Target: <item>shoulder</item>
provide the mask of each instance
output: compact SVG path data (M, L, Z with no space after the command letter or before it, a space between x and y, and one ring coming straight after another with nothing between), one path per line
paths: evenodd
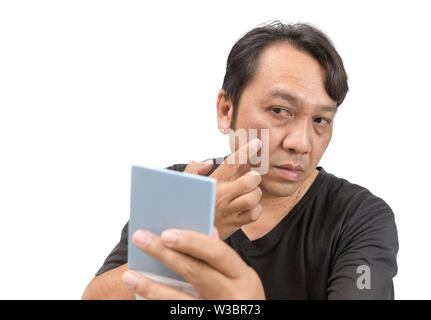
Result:
M346 179L340 178L333 174L327 172L322 168L322 174L325 179L324 188L323 192L327 198L327 202L338 207L347 214L360 211L365 213L385 211L389 214L393 214L392 208L380 197L374 194L365 187L349 181Z
M351 240L366 237L380 238L385 239L391 243L391 246L397 247L398 243L394 213L389 204L380 197L374 194L365 187L336 176L325 171L322 171L325 178L325 190L323 191L328 205L328 215L333 215L334 219L338 220L339 233L340 239Z

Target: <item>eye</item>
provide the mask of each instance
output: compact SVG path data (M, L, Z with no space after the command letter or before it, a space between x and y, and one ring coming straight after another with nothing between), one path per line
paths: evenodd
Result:
M271 110L275 113L282 116L289 116L291 113L287 110L282 108L276 107L272 107Z
M325 124L329 126L331 124L331 120L329 119L324 118L320 117L318 118L315 119L315 120L318 124L324 126L322 125L326 125Z

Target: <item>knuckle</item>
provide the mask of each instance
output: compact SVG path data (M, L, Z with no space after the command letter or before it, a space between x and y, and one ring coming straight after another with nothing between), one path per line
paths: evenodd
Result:
M195 166L195 162L192 160L193 161L189 161L185 169L184 168L184 172L188 172L188 173L192 171Z
M250 218L251 221L254 222L258 220L259 216L257 215L251 215Z
M189 261L184 263L183 267L184 277L189 279L197 277L201 268L202 262L196 260L194 261Z
M223 202L221 198L220 200L220 197L216 196L215 204L215 208L217 208L217 209L222 207Z
M255 207L252 211L251 209L250 218L253 221L259 220L258 219L260 216L262 212L261 207L262 206L259 206Z
M244 222L249 223L256 221L253 218L252 210L248 210L244 216L248 219Z
M193 277L195 273L195 269L189 264L191 263L185 263L183 267L184 275L184 277L189 278Z
M255 178L257 182L257 184L260 184L262 181L262 175L260 174L258 175L254 175Z
M236 214L232 222L232 224L236 227L241 227L244 223L241 218L242 218L240 214Z
M263 192L259 189L261 188L258 188L249 193L245 199L246 205L250 207L253 207L258 204L261 198L261 193Z
M244 207L245 207L249 208L253 206L254 202L254 200L252 196L248 195L248 196L244 198L243 203Z
M218 199L218 201L216 198L215 207L217 213L224 211L225 205L224 201L222 199Z
M218 247L219 248L214 248L211 252L211 257L212 259L217 261L222 260L226 257L226 253L223 247L222 248Z
M244 215L244 216L246 219L246 221L244 222L249 223L255 221L254 217L253 210L248 210Z
M247 176L247 180L248 180L250 184L253 188L259 185L261 181L261 177L260 175L248 174Z
M260 199L262 196L262 191L260 187L256 188L256 190L258 199Z
M261 183L262 179L261 175L259 174L254 174L250 173L253 171L250 171L249 176L251 180L252 180L254 185L259 185Z
M239 221L239 222L241 225L248 224L254 221L251 218L251 210L248 210L242 214L242 218Z
M239 223L245 224L256 221L260 216L262 212L262 207L259 205L258 205L254 207L253 208L246 211L241 214L242 218L242 219L238 220L241 222Z
M237 220L234 222L234 226L237 227L242 227L245 223L246 225L247 221Z
M223 191L225 190L217 190L216 194L215 207L219 209L223 209L227 205L228 201L226 198L226 193Z
M249 190L253 189L256 185L254 180L252 176L248 175L249 176L245 176L243 180L243 187L245 190Z

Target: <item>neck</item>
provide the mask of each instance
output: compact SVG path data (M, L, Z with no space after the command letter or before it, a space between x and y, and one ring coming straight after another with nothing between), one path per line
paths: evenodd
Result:
M241 228L250 241L257 239L268 233L272 229L284 218L304 195L313 183L319 171L315 170L299 187L292 195L285 197L280 197L274 196L263 191L262 197L260 203L263 208L263 213L259 219L251 223L242 226Z
M281 210L281 211L286 213L286 210L290 211L290 210L306 193L313 183L319 172L317 168L298 188L292 195L283 197L275 196L263 190L262 197L260 203L264 209L264 211L270 212L277 211Z

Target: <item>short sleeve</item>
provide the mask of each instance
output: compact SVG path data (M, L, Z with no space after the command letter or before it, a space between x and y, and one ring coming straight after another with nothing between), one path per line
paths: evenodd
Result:
M102 266L95 275L98 276L105 272L125 264L127 263L128 229L128 221L121 231L121 236L120 240L105 260Z
M337 241L335 253L328 281L328 299L394 299L393 277L397 274L397 266L396 257L399 248L397 230L394 215L391 208L381 199L373 195L367 190L363 190L364 195L359 203L352 208L346 216Z

